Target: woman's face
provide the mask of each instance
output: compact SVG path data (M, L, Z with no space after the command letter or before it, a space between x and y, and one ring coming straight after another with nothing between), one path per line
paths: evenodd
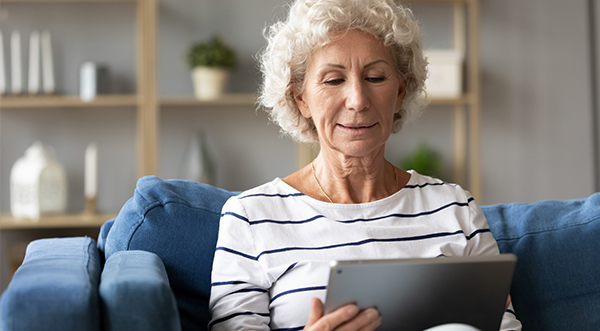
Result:
M352 30L312 53L305 78L303 94L295 93L295 100L303 116L313 119L318 133L321 148L327 148L351 157L364 157L382 151L392 130L394 114L400 110L405 92L405 85L398 76L392 51L371 35L360 31Z

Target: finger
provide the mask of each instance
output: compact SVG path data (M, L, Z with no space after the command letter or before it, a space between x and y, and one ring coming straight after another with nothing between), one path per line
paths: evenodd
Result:
M321 317L317 322L312 325L311 330L318 331L326 331L333 330L356 317L360 312L357 306L353 304L347 305Z
M377 319L370 324L360 329L359 331L370 331L374 330L381 325L382 321L382 317L380 315Z
M312 298L311 309L309 316L308 321L306 325L307 327L311 326L319 320L323 315L323 305L321 301L317 298Z
M377 322L381 319L378 311L374 308L370 308L363 311L351 320L347 322L337 330L341 331L360 330L364 329L367 330L372 330L372 325L378 324Z

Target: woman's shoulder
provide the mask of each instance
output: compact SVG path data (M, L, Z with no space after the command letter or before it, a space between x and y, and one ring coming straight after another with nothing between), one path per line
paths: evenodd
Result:
M257 214L270 213L289 202L297 197L302 197L305 195L298 191L279 178L275 178L274 180L244 191L237 195L230 198L223 207L223 212L233 211L242 213L248 215L253 215Z
M304 195L292 187L287 184L280 178L276 178L271 181L255 187L244 191L240 193L237 197L239 199L257 198L264 197L280 197L295 196Z
M411 175L409 182L405 185L404 189L410 190L421 191L424 193L433 194L445 194L462 196L466 196L470 198L470 193L464 189L459 185L454 183L444 181L444 180L420 174L413 170L407 170Z

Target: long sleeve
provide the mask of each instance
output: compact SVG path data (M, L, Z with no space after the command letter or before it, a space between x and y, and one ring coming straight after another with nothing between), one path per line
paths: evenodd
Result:
M212 318L208 329L215 330L268 330L270 321L268 289L270 285L260 265L255 248L249 222L242 206L235 196L224 205L220 222L219 235L213 265L212 273L210 307Z
M489 255L500 254L496 241L493 237L484 214L478 204L470 197L469 207L470 223L472 226L469 243L469 255ZM501 331L518 331L522 330L521 324L517 319L512 303L504 313L501 325Z

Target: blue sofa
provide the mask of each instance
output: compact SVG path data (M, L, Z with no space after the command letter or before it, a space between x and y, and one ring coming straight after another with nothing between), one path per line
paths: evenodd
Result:
M236 193L201 184L177 180L163 181L155 177L146 177L139 180L134 195L124 206L117 217L102 226L97 243L89 238L42 239L30 243L24 263L15 274L0 303L0 330L204 330L209 320L208 302L210 290L210 276L221 208L225 201ZM502 252L512 252L519 258L514 277L511 293L515 309L526 330L595 330L600 330L600 192L584 199L564 201L543 201L535 203L483 206L491 230Z

